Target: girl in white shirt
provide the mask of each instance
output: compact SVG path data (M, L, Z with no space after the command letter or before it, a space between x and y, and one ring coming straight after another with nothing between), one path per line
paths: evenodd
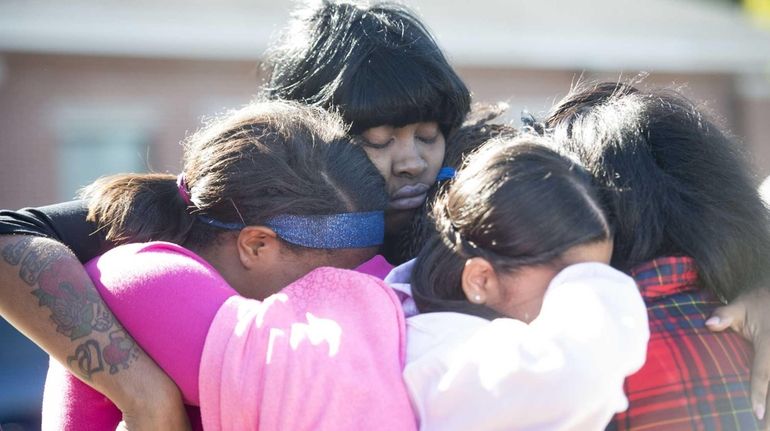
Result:
M597 196L592 189L590 176L577 164L547 147L552 144L544 137L527 136L491 141L470 157L433 209L436 232L416 259L394 270L386 281L413 298L420 315L410 311L407 298L407 365L403 374L422 430L580 430L603 429L613 414L628 407L622 388L624 378L644 364L648 331L645 307L632 279L608 266L612 249L611 232Z

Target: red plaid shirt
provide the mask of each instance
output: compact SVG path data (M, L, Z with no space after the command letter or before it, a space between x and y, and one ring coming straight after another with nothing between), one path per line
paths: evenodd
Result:
M607 430L748 430L761 429L752 412L749 393L751 346L734 332L712 333L706 329L704 322L721 303L711 294L699 286L697 272L693 259L685 257L667 257L657 259L633 269L631 274L638 284L648 310L650 337L646 363L640 371L626 379L625 390L629 400L629 410L615 416Z

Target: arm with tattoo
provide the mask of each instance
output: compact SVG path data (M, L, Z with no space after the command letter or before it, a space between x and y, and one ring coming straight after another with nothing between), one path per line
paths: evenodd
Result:
M0 236L0 315L31 339L85 382L106 395L123 411L133 418L144 418L152 422L137 423L138 428L157 429L186 428L186 420L178 389L166 375L136 344L105 305L85 271L73 254L62 244L47 239L23 236Z
M63 247L34 246L35 239L28 237L6 245L2 250L3 260L13 267L18 266L18 277L29 287L29 291L37 300L38 308L47 309L51 323L55 326L57 332L77 344L74 353L67 356L66 364L84 381L91 381L96 373L108 370L110 374L115 374L121 369L128 369L130 363L138 358L139 352L135 343L125 332L107 309L93 286L83 280L78 283L77 270ZM98 334L107 335L107 340Z

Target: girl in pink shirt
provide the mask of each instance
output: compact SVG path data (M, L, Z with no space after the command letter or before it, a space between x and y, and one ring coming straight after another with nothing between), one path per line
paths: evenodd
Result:
M156 174L114 176L100 180L89 189L90 210L113 240L144 237L165 241L121 246L90 262L86 267L102 296L124 326L179 387L188 405L203 405L202 424L209 429L412 429L415 422L401 377L404 354L403 315L395 294L374 277L325 267L355 268L373 257L384 236L383 210L387 201L382 178L362 149L343 139L344 128L338 116L289 102L262 102L231 113L194 134L186 143L183 174L178 177ZM53 364L45 393L44 429L114 429L121 415L100 396ZM104 350L103 365L109 368L133 352L116 339ZM191 420L198 429L201 423L193 409ZM366 265L376 271L377 260ZM127 216L140 211L145 217Z

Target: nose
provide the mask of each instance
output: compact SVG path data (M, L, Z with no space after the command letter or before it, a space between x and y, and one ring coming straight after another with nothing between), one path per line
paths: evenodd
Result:
M413 137L406 139L400 139L396 141L396 151L393 157L393 163L392 167L394 175L409 178L418 178L428 167L428 163L420 152L415 139Z

